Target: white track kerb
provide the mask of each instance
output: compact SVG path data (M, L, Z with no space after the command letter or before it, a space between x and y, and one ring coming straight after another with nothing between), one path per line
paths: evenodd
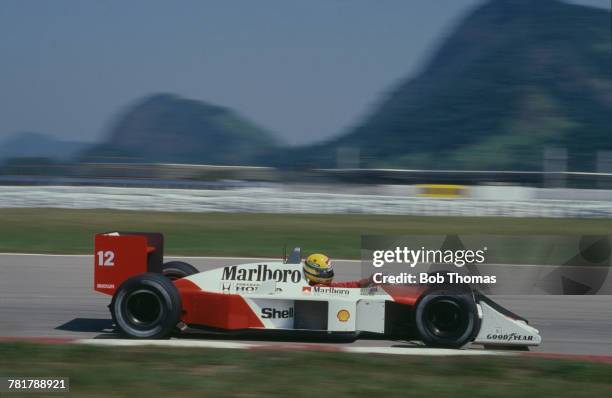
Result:
M502 351L467 349L463 350L434 348L428 348L407 346L401 347L381 347L347 346L331 344L285 343L272 344L266 343L259 344L251 342L247 343L224 341L212 341L189 339L147 340L121 339L82 339L74 342L78 344L117 347L151 346L158 347L185 348L216 348L220 349L271 350L296 351L298 350L327 351L366 354L410 355L421 356L457 356L512 355L512 351Z

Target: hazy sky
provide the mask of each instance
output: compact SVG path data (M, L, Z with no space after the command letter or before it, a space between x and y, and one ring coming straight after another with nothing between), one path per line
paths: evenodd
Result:
M430 52L459 18L481 0L318 0L298 1L276 0L161 1L153 0L53 0L0 0L0 138L19 131L44 132L66 139L91 141L100 139L119 110L136 99L154 92L168 92L233 108L256 123L275 132L292 144L309 142L338 133L358 122L397 80L415 74ZM610 7L610 0L578 0L574 3Z

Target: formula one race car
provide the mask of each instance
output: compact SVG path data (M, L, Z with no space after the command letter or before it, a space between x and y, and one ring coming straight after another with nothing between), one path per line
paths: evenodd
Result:
M150 339L165 338L188 327L226 333L251 332L360 337L371 335L400 340L422 340L427 346L460 347L472 342L489 346L525 347L539 345L541 340L538 330L528 325L527 321L507 310L473 289L442 288L425 285L381 285L362 288L340 288L309 285L303 275L300 251L296 248L287 260L276 262L263 261L239 265L231 265L203 272L184 262L163 262L163 235L156 233L133 233L115 232L95 235L95 290L113 296L109 307L115 324L121 332L133 338Z

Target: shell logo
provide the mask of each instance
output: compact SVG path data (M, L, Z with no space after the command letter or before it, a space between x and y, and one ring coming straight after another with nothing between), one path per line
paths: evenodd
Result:
M347 322L350 318L350 314L348 310L343 309L339 311L338 310L337 317L340 322Z

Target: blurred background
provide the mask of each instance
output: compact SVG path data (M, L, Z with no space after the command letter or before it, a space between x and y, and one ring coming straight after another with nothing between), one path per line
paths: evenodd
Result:
M612 68L611 12L609 0L489 0L389 1L373 6L369 1L313 1L301 4L272 0L266 2L134 1L81 2L77 1L45 2L4 0L0 6L0 186L0 207L62 207L247 212L408 214L413 215L486 215L584 217L612 216ZM128 187L130 192L107 189L91 187Z

